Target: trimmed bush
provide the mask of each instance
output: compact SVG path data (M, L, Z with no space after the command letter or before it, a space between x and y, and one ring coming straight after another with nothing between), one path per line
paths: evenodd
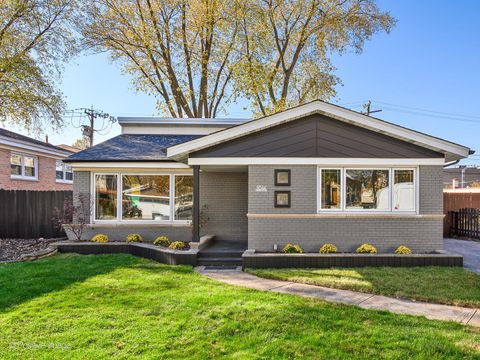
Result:
M368 254L366 253L375 254L377 253L377 250L373 245L366 243L364 244L363 244L359 247L356 250L357 253L361 253Z
M166 247L169 247L171 243L167 236L160 236L156 238L153 243L155 245Z
M320 248L319 252L322 253L326 254L331 253L337 253L337 247L335 245L331 244L325 244Z
M395 251L396 254L412 254L412 250L406 246L400 245Z
M105 234L96 234L91 238L91 242L102 243L107 243L109 240L108 236Z
M283 248L282 252L285 253L303 253L303 251L299 245L297 244L291 244L289 243Z
M143 239L140 234L130 234L126 236L126 241L130 243L131 242L143 242Z
M186 250L190 247L189 246L187 243L180 241L174 241L176 242L172 242L169 246L170 249L179 250Z

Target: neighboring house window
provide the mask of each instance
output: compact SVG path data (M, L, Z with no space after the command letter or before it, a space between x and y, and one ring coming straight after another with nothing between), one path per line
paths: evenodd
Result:
M37 157L15 153L12 153L10 159L11 174L11 178L18 179L38 180L38 161Z
M73 174L71 166L67 164L63 163L63 161L57 159L56 164L56 181L59 182L64 182L71 183L73 180Z
M95 220L124 221L143 221L148 222L171 221L188 221L192 219L193 197L193 177L189 175L157 174L119 174L95 174L95 188L94 192L95 200Z
M348 212L363 211L383 212L398 211L414 212L417 192L415 177L415 169L403 169L391 168L383 169L361 168L336 168L334 169L320 169L319 174L320 194L319 205L320 211L344 211Z

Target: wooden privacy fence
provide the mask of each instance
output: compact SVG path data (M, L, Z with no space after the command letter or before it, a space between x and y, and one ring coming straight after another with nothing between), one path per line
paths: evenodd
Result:
M451 234L457 236L471 238L476 239L480 239L480 209L470 208L465 208L458 211L450 211L451 221Z
M62 209L66 199L71 199L72 195L72 191L41 191L19 190L4 190L0 189L0 238L16 238L23 239L44 237L45 238L54 238L66 236L62 229L56 228L53 218L55 215L55 208Z
M447 237L452 236L451 232L453 224L452 223L452 216L450 213L453 211L458 211L464 208L473 208L480 209L480 192L443 192L444 204L444 236Z

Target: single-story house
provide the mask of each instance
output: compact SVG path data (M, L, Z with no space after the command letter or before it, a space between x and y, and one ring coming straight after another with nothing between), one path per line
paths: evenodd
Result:
M376 246L379 252L392 252L398 245L406 245L419 254L442 249L443 204L442 195L444 165L466 157L473 152L469 148L322 101L315 101L254 120L199 119L119 118L122 134L67 158L74 171L74 196L88 195L92 204L91 221L83 236L87 240L96 233L107 233L112 240L123 240L128 233L140 233L148 242L162 234L174 240L198 242L201 235L210 234L225 244L241 244L246 248L261 252L279 251L286 243L297 243L307 252L317 252L323 243L334 243L341 252L353 251L361 244L367 242Z
M73 151L45 142L10 131L6 129L0 128L0 189L9 190L40 190L44 191L49 190L55 191L66 190L72 190L73 178L73 173L69 165L62 162L62 160L73 154Z

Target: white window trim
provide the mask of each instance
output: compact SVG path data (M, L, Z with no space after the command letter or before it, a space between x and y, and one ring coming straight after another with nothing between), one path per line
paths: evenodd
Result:
M173 224L190 224L192 220L179 220L175 219L175 176L194 176L191 174L173 172L97 172L91 173L91 198L93 199L92 203L91 222L93 224L139 224L150 225ZM170 205L169 220L126 220L122 219L122 179L123 175L154 176L169 176L169 185ZM117 194L116 219L112 220L108 220L96 219L96 197L95 180L97 175L113 175L117 176Z
M56 164L55 165L55 179L57 183L72 184L73 184L73 169L71 167L72 179L72 180L67 180L66 177L66 172L67 174L66 168L67 164L66 164L61 160L58 160L57 158L56 163L57 163L59 161L62 163L62 170L63 176L62 174L62 179L57 179L56 176L57 169L56 168Z
M419 174L418 167L399 167L395 166L383 167L375 167L370 165L360 166L353 165L355 166L321 166L317 167L317 213L330 213L345 214L345 213L356 214L419 214ZM362 209L348 209L346 206L346 170L357 170L359 169L384 170L389 170L388 203L388 210L382 209L370 209L366 210ZM394 170L413 170L414 174L414 210L397 210L393 209L393 195L392 188ZM322 197L322 183L321 174L322 170L341 170L341 189L340 198L341 204L340 209L334 209L322 208L321 195Z
M20 180L25 180L38 181L38 158L37 156L24 153L14 152L10 152L11 156L16 155L21 157L21 171L22 175L17 175L11 174L11 159L10 162L10 168L9 166L10 173L10 177L11 179ZM35 176L26 176L25 173L25 164L24 157L30 157L34 159L34 162Z

